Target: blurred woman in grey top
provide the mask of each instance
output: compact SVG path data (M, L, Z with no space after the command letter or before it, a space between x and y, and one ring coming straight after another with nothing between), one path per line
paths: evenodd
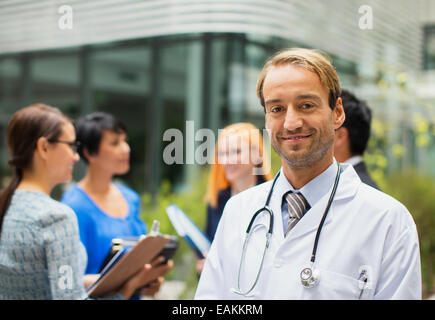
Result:
M86 264L86 253L80 241L77 221L74 212L68 207L50 198L51 190L59 183L69 181L72 177L73 164L80 158L76 152L77 145L74 128L70 120L56 108L40 104L36 104L20 110L13 115L8 125L6 137L11 156L9 163L13 170L13 177L10 183L0 194L0 299L88 299L85 288L86 279L83 277ZM136 289L152 281L154 272L151 265L145 265L143 269L126 282L118 291L107 299L129 298Z

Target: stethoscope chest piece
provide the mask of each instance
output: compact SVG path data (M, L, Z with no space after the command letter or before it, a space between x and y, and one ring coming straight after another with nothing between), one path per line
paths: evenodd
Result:
M314 269L311 267L307 267L301 270L300 276L302 285L306 288L311 288L315 286L319 283L320 279L320 272L318 269Z

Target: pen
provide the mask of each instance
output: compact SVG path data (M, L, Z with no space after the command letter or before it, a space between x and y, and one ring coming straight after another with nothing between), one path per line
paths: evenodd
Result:
M359 297L360 300L361 298L363 293L366 286L367 280L368 282L367 271L365 270L366 269L362 270L359 276L358 281L360 281L360 285L362 281L363 282Z
M159 235L160 233L160 222L158 220L154 220L151 228L150 235Z

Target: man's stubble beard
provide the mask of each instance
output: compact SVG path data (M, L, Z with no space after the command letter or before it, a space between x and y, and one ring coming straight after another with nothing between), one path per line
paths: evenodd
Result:
M324 157L333 146L334 140L334 131L332 131L329 137L321 138L322 133L319 134L317 141L313 141L306 151L302 154L298 155L289 150L288 154L282 151L280 146L281 144L275 141L271 141L272 146L275 151L280 155L281 159L285 161L289 167L296 169L309 168L314 167L317 162L324 158ZM311 137L312 140L314 134Z

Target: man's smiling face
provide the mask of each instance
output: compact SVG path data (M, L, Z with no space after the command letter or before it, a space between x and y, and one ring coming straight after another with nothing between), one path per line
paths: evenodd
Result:
M329 94L327 88L321 83L317 74L305 68L290 64L283 64L271 68L264 79L263 88L263 95L265 103L266 119L266 128L270 130L271 141L274 149L289 166L295 168L311 167L320 160L324 159L327 155L332 157L334 137L334 133L342 124L344 120L344 112L339 98L333 111L330 107L328 101Z

